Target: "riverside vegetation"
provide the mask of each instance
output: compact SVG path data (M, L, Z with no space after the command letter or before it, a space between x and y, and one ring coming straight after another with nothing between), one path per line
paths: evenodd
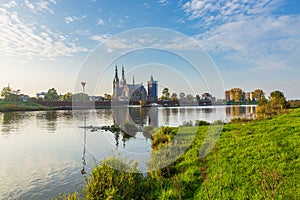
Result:
M95 167L86 181L85 187L79 192L61 195L56 199L300 199L300 147L300 108L286 111L282 114L258 120L236 120L223 126L220 137L213 149L205 158L199 158L199 152L209 126L199 120L196 125L201 126L187 126L182 128L186 131L180 131L176 128L164 127L156 131L152 138L152 154L166 145L177 135L186 132L197 130L196 136L186 152L174 162L166 167L150 172L145 176L137 172L137 164L115 157L104 160L100 166ZM118 169L125 169L128 173L111 168L116 165Z

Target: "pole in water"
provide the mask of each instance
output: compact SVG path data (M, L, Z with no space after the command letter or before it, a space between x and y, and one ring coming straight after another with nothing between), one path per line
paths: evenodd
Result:
M85 158L86 156L86 128L84 128L84 144L83 153L82 162L83 168L82 166L81 174L86 174L85 168L86 162ZM86 127L86 115L85 104L85 100L84 96L83 96L83 100L84 106L83 104L84 122L84 127ZM81 82L81 84L83 88L83 95L84 95L85 92L85 88L86 82Z

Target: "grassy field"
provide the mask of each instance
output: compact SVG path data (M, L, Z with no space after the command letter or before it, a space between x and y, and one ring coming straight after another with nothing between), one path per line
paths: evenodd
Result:
M162 128L153 138L153 147L152 156L167 144L175 141L175 135L191 133L197 129L197 134L187 152L170 165L159 170L150 173L145 178L135 173L127 174L114 170L108 171L104 176L100 176L103 166L94 169L87 182L88 183L82 194L75 193L69 196L69 199L77 199L81 198L98 199L97 193L101 192L101 198L112 199L159 199L300 199L300 109L295 109L286 114L269 119L245 122L237 122L224 125L220 136L216 144L210 153L204 158L199 158L199 152L209 126L189 127L184 127L181 132L176 128ZM123 191L120 183L121 177L129 176L133 180L140 180L131 185L131 190L140 191L136 197L132 192L130 196L124 196L117 191ZM181 143L176 143L176 149L181 148ZM194 136L191 134L185 138ZM108 191L102 191L104 187ZM106 180L109 180L109 186ZM62 198L68 198L67 195Z
M25 103L17 101L5 101L1 102L0 103L0 112L17 111L27 111L44 110L48 110L49 108L50 107L43 106L39 104L32 102L27 102Z

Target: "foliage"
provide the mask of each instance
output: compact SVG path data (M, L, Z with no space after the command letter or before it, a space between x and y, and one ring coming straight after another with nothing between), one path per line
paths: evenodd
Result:
M152 141L151 145L153 149L159 149L164 145L170 142L176 134L177 132L177 130L173 128L166 126L158 130L152 137Z
M289 106L292 108L299 108L300 106L300 100L291 100L289 101L288 102Z
M62 96L62 100L67 101L72 101L72 93L68 92Z
M183 126L193 126L193 122L191 121L184 121L182 125Z
M170 95L169 90L168 88L164 88L162 92L162 96L159 98L162 100L169 100L170 99Z
M37 103L28 101L30 102L25 103L18 101L9 101L7 102L0 102L0 112L15 111L29 111L44 110L48 110L51 108L44 106L43 106Z
M125 124L124 122L124 128L126 133L130 135L135 134L138 130L138 126L137 128L136 124L130 122L126 122Z
M205 126L210 125L210 123L206 121L200 120L196 120L195 125L196 126Z
M83 93L76 93L72 95L72 100L75 101L81 101L79 102L85 101L89 101L90 99L88 95L89 94Z
M143 135L147 138L151 138L152 137L152 133L155 131L155 127L153 126L147 126L143 127L143 128L142 132L143 130Z
M4 97L4 100L7 101L20 101L21 99L20 90L11 90L13 89L9 86L5 87L4 87L1 92L1 97Z
M257 109L257 114L258 118L269 118L285 112L289 105L285 98L283 93L277 90L278 91L275 91L271 92L269 101L263 97L259 103Z
M110 94L105 93L103 98L105 99L103 100L111 100L112 98Z
M57 92L55 88L50 88L52 89L49 89L45 95L45 98L44 99L48 101L56 101L60 99L60 97Z
M259 102L263 99L265 98L265 94L263 90L261 89L257 89L253 91L253 99L254 97L256 101Z
M178 99L178 95L176 93L172 93L170 100L173 101L177 101Z
M240 102L242 101L243 93L242 89L238 88L232 88L230 91L230 99L234 101L235 102Z

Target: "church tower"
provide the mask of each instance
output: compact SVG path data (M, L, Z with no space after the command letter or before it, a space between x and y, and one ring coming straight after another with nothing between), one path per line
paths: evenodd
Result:
M148 101L156 101L158 100L157 91L158 87L157 84L158 86L158 81L154 81L152 74L149 82L148 80Z
M115 69L115 76L113 80L113 98L117 98L119 96L120 92L119 80L117 66L116 64Z
M122 65L122 76L120 82L120 87L122 88L127 84L126 81L124 72L124 68Z

